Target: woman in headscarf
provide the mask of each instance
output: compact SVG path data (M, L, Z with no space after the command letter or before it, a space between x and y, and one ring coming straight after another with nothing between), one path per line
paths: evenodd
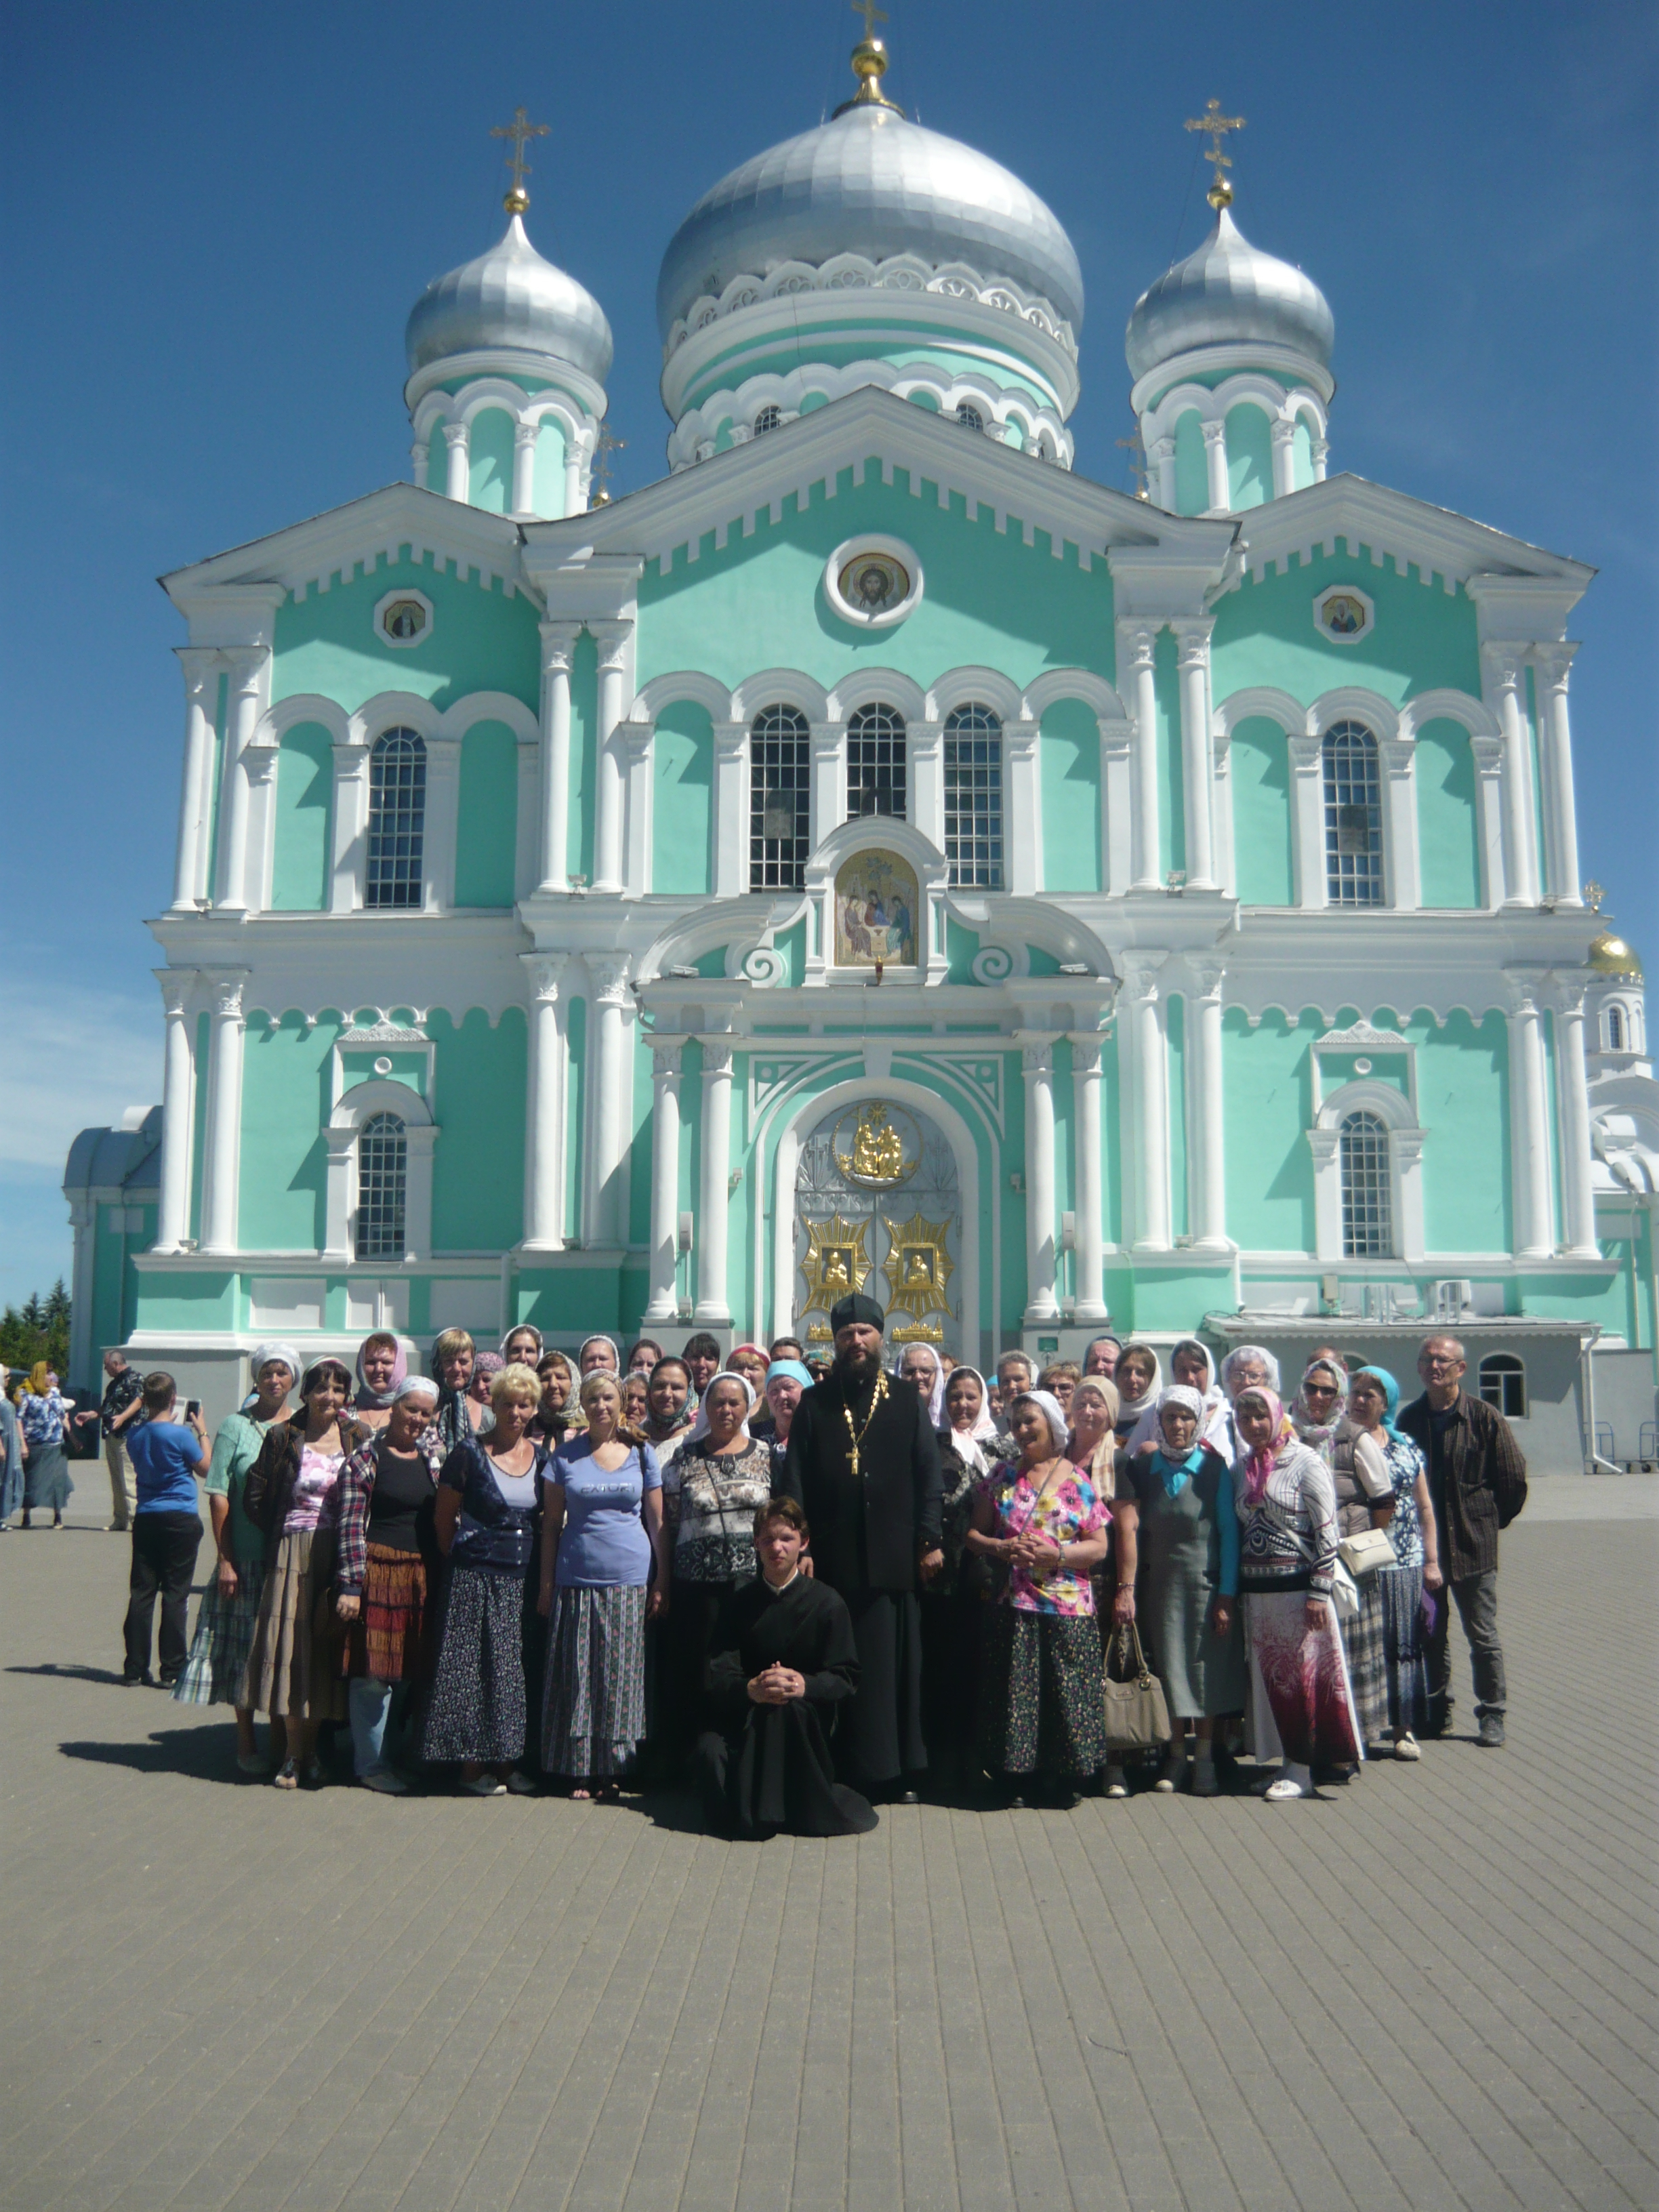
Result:
M439 1403L435 1423L441 1446L446 1454L472 1431L465 1394L476 1354L475 1342L467 1330L447 1328L434 1342L429 1373L439 1386Z
M44 1358L34 1363L17 1407L25 1461L21 1527L30 1528L32 1511L51 1506L54 1529L64 1527L64 1510L73 1490L64 1442L70 1407L58 1387L58 1378Z
M1154 1408L1164 1385L1162 1369L1155 1349L1148 1344L1133 1340L1124 1345L1119 1354L1114 1378L1120 1402L1115 1428L1119 1443L1125 1444L1144 1414Z
M1066 1419L1051 1395L1035 1390L1018 1396L1012 1409L1012 1432L1019 1457L1000 1464L977 1491L966 1540L967 1551L1006 1571L1006 1582L986 1618L980 1682L979 1747L983 1764L1015 1794L1034 1786L1067 1805L1105 1759L1103 1662L1091 1576L1105 1554L1109 1510L1066 1455Z
M1117 1441L1116 1426L1121 1402L1115 1383L1100 1373L1085 1374L1074 1387L1067 1417L1071 1425L1066 1455L1090 1480L1097 1497L1111 1504L1108 1554L1094 1577L1097 1613L1104 1649L1110 1645L1115 1630L1132 1621L1138 1564L1137 1534L1138 1509L1133 1489L1127 1484L1128 1455ZM1109 1747L1103 1784L1107 1797L1122 1799L1128 1794L1121 1757Z
M1394 1507L1394 1482L1380 1446L1347 1417L1347 1370L1334 1354L1316 1354L1307 1364L1291 1417L1299 1440L1319 1455L1332 1473L1337 1504L1339 1542L1370 1527L1385 1525ZM1339 1619L1352 1694L1364 1744L1382 1741L1388 1729L1387 1668L1381 1588L1375 1572L1358 1578L1358 1612Z
M1160 1394L1158 1443L1150 1453L1132 1456L1127 1477L1138 1504L1137 1540L1141 1580L1139 1601L1131 1595L1130 1614L1138 1613L1154 1669L1163 1683L1172 1728L1171 1753L1157 1789L1177 1790L1187 1778L1188 1729L1196 1735L1194 1794L1211 1796L1218 1791L1212 1741L1216 1717L1242 1710L1245 1699L1243 1642L1237 1609L1240 1539L1230 1466L1206 1442L1200 1431L1207 1405L1202 1391L1176 1383Z
M466 1409L473 1434L486 1437L494 1427L492 1390L495 1380L504 1370L505 1364L500 1354L484 1351L475 1355L472 1370L466 1386Z
M24 1467L21 1437L14 1405L3 1389L0 1389L0 1534L7 1530L12 1513L20 1508L24 1492ZM0 1362L0 1381L3 1381L3 1364Z
M356 1356L356 1384L352 1401L353 1417L365 1428L377 1432L387 1425L391 1406L407 1374L407 1358L396 1335L388 1331L376 1331L364 1340Z
M625 1363L627 1372L649 1374L664 1354L663 1348L656 1340L641 1338L629 1347Z
M763 1434L770 1455L775 1484L782 1473L795 1409L804 1392L812 1387L812 1377L802 1361L793 1358L774 1359L769 1365L764 1393L770 1420ZM759 1421L750 1421L750 1434L759 1442L763 1431Z
M665 1355L652 1370L647 1386L647 1414L642 1433L657 1455L659 1468L665 1468L673 1455L691 1437L695 1419L690 1374L686 1363L677 1355Z
M619 1375L621 1370L620 1357L616 1341L607 1335L596 1334L585 1338L578 1348L577 1361L579 1377L583 1382L590 1373L601 1372Z
M270 1340L255 1346L249 1366L257 1396L251 1410L233 1412L221 1425L215 1437L209 1473L204 1480L217 1563L200 1601L191 1648L173 1694L179 1702L200 1705L236 1701L240 1698L264 1579L264 1533L249 1516L245 1504L245 1484L270 1429L279 1421L302 1368L298 1352L285 1341ZM270 1757L258 1754L252 1709L235 1703L238 1766L243 1773L268 1775L281 1760L283 1725L272 1719Z
M974 1764L980 1638L990 1577L983 1561L964 1552L975 1494L1000 1462L1013 1455L1013 1441L990 1416L984 1376L972 1366L957 1365L945 1382L942 1420L937 1425L942 1482L941 1534L942 1568L921 1590L922 1734L929 1749L930 1765L946 1786L966 1782Z
M945 1373L937 1352L931 1345L918 1343L905 1346L896 1369L900 1377L914 1384L927 1406L930 1425L938 1432L945 1420Z
M764 1347L754 1343L744 1343L734 1346L724 1364L726 1371L739 1375L749 1383L757 1401L763 1390L769 1358Z
M541 1331L529 1323L520 1323L513 1328L503 1339L500 1347L500 1353L504 1365L519 1364L536 1370L544 1349Z
M1377 1366L1366 1366L1352 1376L1348 1402L1350 1419L1381 1450L1393 1484L1393 1513L1387 1524L1397 1562L1362 1580L1374 1580L1378 1588L1382 1622L1389 1720L1396 1758L1412 1761L1421 1756L1415 1730L1429 1723L1429 1689L1422 1611L1425 1591L1432 1601L1443 1602L1444 1579L1438 1560L1437 1531L1423 1455L1419 1445L1395 1425L1401 1389L1392 1373Z
M1204 1405L1200 1424L1200 1439L1229 1466L1237 1446L1230 1416L1230 1401L1217 1378L1214 1359L1208 1347L1194 1338L1180 1340L1170 1352L1170 1383L1197 1391ZM1133 1452L1146 1447L1158 1448L1163 1442L1159 1415L1164 1395L1161 1390L1158 1398L1145 1409L1128 1437L1127 1448Z
M1236 1509L1242 1524L1240 1577L1251 1678L1254 1744L1258 1763L1282 1757L1279 1771L1264 1773L1257 1790L1273 1802L1313 1795L1314 1763L1347 1764L1360 1759L1362 1749L1331 1595L1338 1547L1334 1486L1322 1458L1284 1429L1280 1401L1263 1387L1243 1390L1234 1407L1241 1447L1233 1468Z

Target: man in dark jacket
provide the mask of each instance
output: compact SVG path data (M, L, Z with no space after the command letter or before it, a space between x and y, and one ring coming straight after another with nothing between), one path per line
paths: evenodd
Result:
M927 1402L911 1382L886 1375L882 1365L884 1313L872 1300L855 1295L839 1302L831 1313L836 1358L830 1376L803 1394L793 1413L785 1463L775 1488L803 1506L813 1531L811 1554L816 1577L843 1598L852 1618L860 1672L843 1747L860 1785L915 1802L902 1778L927 1765L921 1720L921 1658L918 1579L929 1580L940 1568L942 1476Z
M1437 1521L1440 1561L1469 1643L1480 1744L1496 1748L1504 1743L1507 1688L1497 1623L1498 1534L1522 1510L1527 1494L1525 1460L1504 1415L1461 1388L1467 1364L1462 1344L1448 1335L1425 1340L1417 1362L1425 1393L1399 1413L1398 1425L1423 1450ZM1449 1614L1443 1601L1438 1605L1427 1651L1432 1735L1443 1733L1450 1708Z

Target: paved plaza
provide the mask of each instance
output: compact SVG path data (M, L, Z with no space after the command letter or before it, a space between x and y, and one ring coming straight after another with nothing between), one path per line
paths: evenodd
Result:
M117 1680L128 1547L90 1524L102 1470L85 1468L69 1530L0 1538L7 1947L0 2204L16 2212L312 2212L628 2207L628 2212L1111 2207L1169 2212L1659 2206L1654 1699L1659 1484L1535 1485L1536 1507L1504 1540L1502 1601L1512 1698L1508 1749L1483 1754L1462 1735L1311 1803L1269 1808L1245 1798L1088 1800L1073 1814L896 1808L867 1839L732 1846L699 1834L689 1800L603 1808L555 1801L386 1800L346 1787L289 1797L235 1777L228 1712L189 1710ZM1473 1725L1461 1653L1459 1727Z

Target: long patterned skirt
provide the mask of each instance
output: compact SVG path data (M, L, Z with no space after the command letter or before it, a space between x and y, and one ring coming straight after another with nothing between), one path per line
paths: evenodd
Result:
M523 1649L524 1577L520 1575L452 1563L438 1630L437 1653L420 1745L421 1757L428 1763L477 1761L491 1766L517 1762L524 1753L526 1712Z
M1381 1570L1360 1577L1356 1583L1361 1608L1356 1616L1340 1621L1352 1700L1362 1741L1368 1745L1384 1739L1389 1731L1389 1705L1383 1601L1381 1590Z
M357 1619L346 1626L341 1638L341 1672L349 1677L366 1677L391 1684L416 1680L424 1671L428 1613L428 1575L421 1553L370 1542L366 1547L365 1572Z
M237 1589L227 1597L218 1589L216 1560L199 1605L193 1639L185 1666L173 1692L176 1701L198 1705L239 1701L264 1581L264 1564L261 1560L238 1565Z
M234 1701L242 1709L311 1721L345 1719L348 1694L339 1677L331 1585L336 1538L331 1528L283 1533L266 1565L244 1677Z
M1252 1686L1252 1717L1255 1757L1263 1763L1281 1756L1295 1765L1358 1763L1364 1756L1334 1607L1328 1604L1324 1627L1312 1628L1306 1619L1306 1591L1246 1592L1243 1601Z
M23 1507L31 1510L49 1508L58 1513L64 1510L74 1488L64 1449L61 1443L31 1443L24 1472Z
M988 1770L1007 1775L1041 1773L1062 1778L1091 1776L1106 1759L1103 1658L1098 1627L1093 1616L1046 1615L999 1603L987 1608L981 1662L978 1741L981 1758Z
M644 1662L645 1587L630 1585L599 1589L556 1588L549 1632L544 1704L542 1758L546 1772L579 1781L613 1777L622 1771L645 1736Z
M1380 1569L1375 1579L1379 1586L1386 1661L1388 1717L1390 1727L1415 1733L1428 1729L1430 1712L1429 1682L1421 1614L1423 1571L1421 1565Z

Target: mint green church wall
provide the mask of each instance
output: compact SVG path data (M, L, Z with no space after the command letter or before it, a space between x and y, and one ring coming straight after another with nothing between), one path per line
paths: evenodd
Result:
M432 1015L428 1030L434 1046L434 1113L440 1127L433 1153L432 1233L434 1254L506 1250L522 1237L526 1091L527 1063L526 1025L522 1008L509 1007L494 1029L483 1009L471 1009L459 1024L441 1009Z
M332 738L327 729L317 723L301 723L283 732L278 754L273 847L271 904L277 911L323 911L328 902L330 858L330 821L333 774Z
M970 524L960 495L941 510L932 479L913 497L905 471L884 486L876 464L841 471L833 501L814 486L804 514L788 495L779 524L763 513L750 538L734 527L724 550L716 551L712 530L703 537L695 563L677 551L666 575L660 562L649 564L639 586L638 684L685 669L702 669L730 686L766 665L797 667L827 687L860 662L892 666L924 686L951 666L993 664L1023 685L1049 666L1078 665L1114 680L1115 659L1110 576L1102 562L1083 572L1072 549L1057 561L1043 531L1027 546L1017 518L1000 534L988 507ZM850 534L866 529L897 536L914 546L925 568L927 591L916 611L895 629L865 632L841 621L823 595L821 578L828 556Z
M239 1239L244 1249L258 1251L319 1251L325 1243L326 1143L323 1133L329 1116L330 1054L343 1028L338 1016L325 1016L307 1031L301 1014L290 1010L274 1029L264 1026L258 1013L251 1014L246 1036L239 1185Z
M1316 480L1313 452L1312 435L1305 418L1297 416L1292 441L1293 489L1300 489L1311 486Z
M1189 516L1204 513L1209 506L1207 465L1200 417L1195 410L1189 410L1177 418L1175 436L1175 495L1176 512Z
M473 691L490 690L507 692L536 714L539 707L540 645L537 610L521 593L508 599L499 580L484 589L475 574L464 580L428 559L404 557L390 562L379 559L323 592L312 588L301 601L286 600L276 615L272 703L301 693L314 693L335 701L349 714L383 690L412 691L441 711ZM380 635L374 620L374 606L398 586L421 591L434 605L431 627L413 646L393 648Z
M1267 415L1259 405L1245 402L1229 410L1225 422L1231 507L1236 513L1265 502L1273 497L1271 433Z
M470 727L462 742L459 788L454 903L459 907L505 908L514 903L518 791L518 742L514 732L503 723L486 720Z
M537 433L532 483L532 501L537 515L558 516L564 513L566 444L562 425L554 417L544 417Z
M469 441L469 504L487 512L504 514L510 509L514 430L513 419L503 409L484 409L471 420Z
M1158 632L1154 650L1154 678L1158 744L1160 861L1162 872L1185 868L1184 780L1182 752L1177 640L1167 628Z
M1097 892L1102 890L1100 774L1100 744L1097 719L1085 702L1076 699L1054 702L1042 716L1038 746L1043 848L1043 888L1049 892Z
M1474 749L1464 726L1443 719L1425 723L1417 735L1415 757L1421 903L1429 908L1474 908L1482 903Z
M1513 1249L1509 1168L1510 1144L1507 1027L1502 1014L1493 1010L1477 1025L1466 1012L1452 1012L1439 1030L1426 1012L1415 1012L1401 1026L1417 1045L1418 1111L1425 1134L1421 1166L1426 1253L1505 1252Z
M1238 723L1232 734L1228 757L1231 781L1237 896L1244 905L1290 906L1294 899L1288 739L1282 727L1267 717L1253 717Z
M1286 690L1305 704L1338 685L1372 689L1395 706L1431 688L1454 688L1480 698L1481 690L1475 608L1461 587L1449 596L1440 582L1424 583L1415 568L1402 577L1391 556L1385 566L1374 566L1369 550L1340 539L1334 556L1291 561L1286 574L1270 573L1223 595L1217 603L1212 646L1213 696L1218 702L1248 686L1271 685ZM1376 614L1373 630L1354 645L1337 646L1316 629L1312 606L1317 594L1337 583L1355 586L1372 599Z
M708 709L693 700L669 702L656 716L652 747L653 792L652 889L656 893L706 896L714 889L712 860L713 726Z
M1310 1042L1328 1026L1320 1014L1307 1009L1294 1021L1273 1009L1252 1030L1242 1009L1229 1007L1223 1016L1223 1062L1225 1105L1224 1143L1228 1234L1245 1249L1311 1253L1316 1247L1313 1164L1304 1133L1312 1122Z

